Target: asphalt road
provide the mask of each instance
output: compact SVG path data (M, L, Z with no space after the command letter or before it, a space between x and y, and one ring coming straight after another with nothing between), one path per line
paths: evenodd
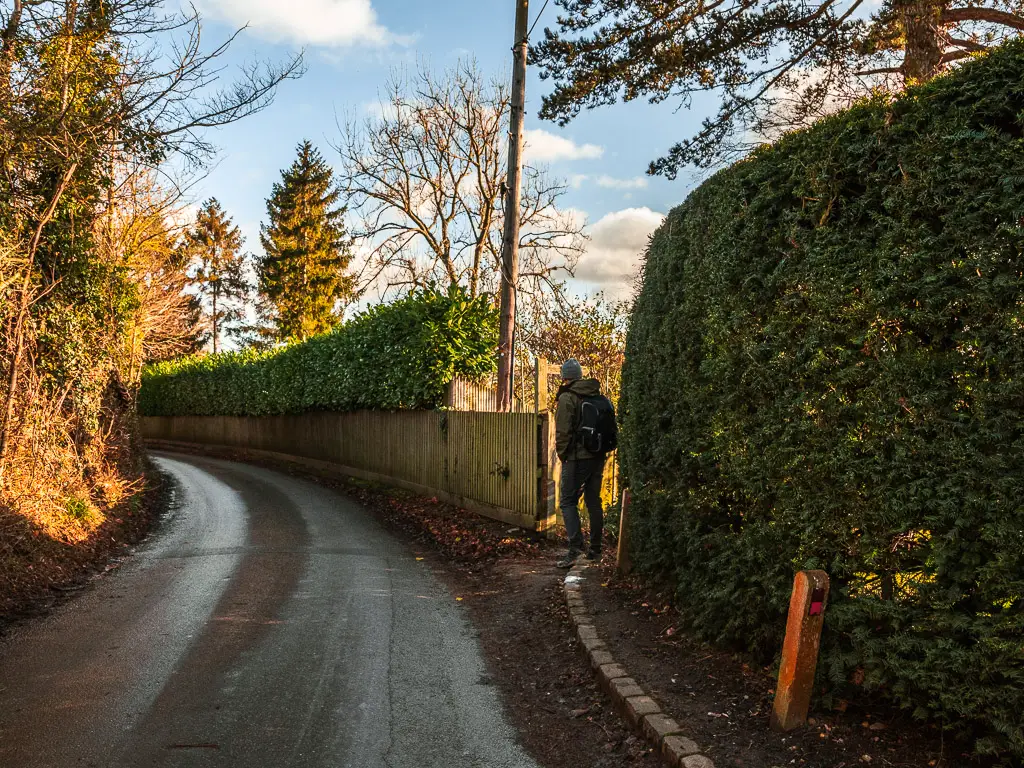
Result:
M211 459L167 454L156 460L180 484L174 510L159 532L129 562L47 618L21 628L0 644L0 768L157 766L411 768L533 768L502 713L496 688L489 684L475 635L457 601L419 561L354 502L321 486L256 467Z

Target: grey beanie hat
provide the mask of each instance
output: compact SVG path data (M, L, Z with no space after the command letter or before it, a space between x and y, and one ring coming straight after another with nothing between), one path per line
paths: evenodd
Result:
M582 379L583 375L581 364L575 358L570 358L561 366L561 376L563 380L575 380Z

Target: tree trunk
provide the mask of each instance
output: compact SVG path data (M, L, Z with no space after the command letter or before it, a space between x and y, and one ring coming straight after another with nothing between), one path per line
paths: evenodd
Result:
M481 219L478 230L479 234L474 248L473 263L471 274L470 292L472 298L476 298L479 291L480 276L485 244L490 235L492 223L492 216L493 204L482 206Z
M10 97L12 88L10 80L12 72L18 34L20 27L23 8L22 0L14 0L7 25L0 37L2 41L0 48L0 82L3 89L4 102Z
M941 18L944 4L939 0L909 0L902 4L902 12L905 40L905 54L903 66L904 82L909 85L926 81L942 72L942 58L946 44L947 32Z
M215 282L212 293L212 341L213 353L217 355L218 349L218 338L219 334L217 308L217 299L218 287Z

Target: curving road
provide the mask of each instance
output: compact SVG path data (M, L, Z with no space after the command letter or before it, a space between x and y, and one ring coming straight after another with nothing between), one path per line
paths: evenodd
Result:
M163 454L156 460L180 485L173 514L154 537L128 564L46 619L21 628L0 644L0 768L172 766L355 768L537 768L520 748L502 713L496 689L489 684L474 633L452 595L359 505L321 486L251 466L205 458Z

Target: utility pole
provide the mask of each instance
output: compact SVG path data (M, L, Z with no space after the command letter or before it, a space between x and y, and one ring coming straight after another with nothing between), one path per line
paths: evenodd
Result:
M513 72L509 137L507 188L501 264L501 293L498 362L498 410L503 412L512 410L512 389L514 369L517 288L518 280L519 214L521 194L521 174L524 124L529 0L516 0L515 36L513 49Z

